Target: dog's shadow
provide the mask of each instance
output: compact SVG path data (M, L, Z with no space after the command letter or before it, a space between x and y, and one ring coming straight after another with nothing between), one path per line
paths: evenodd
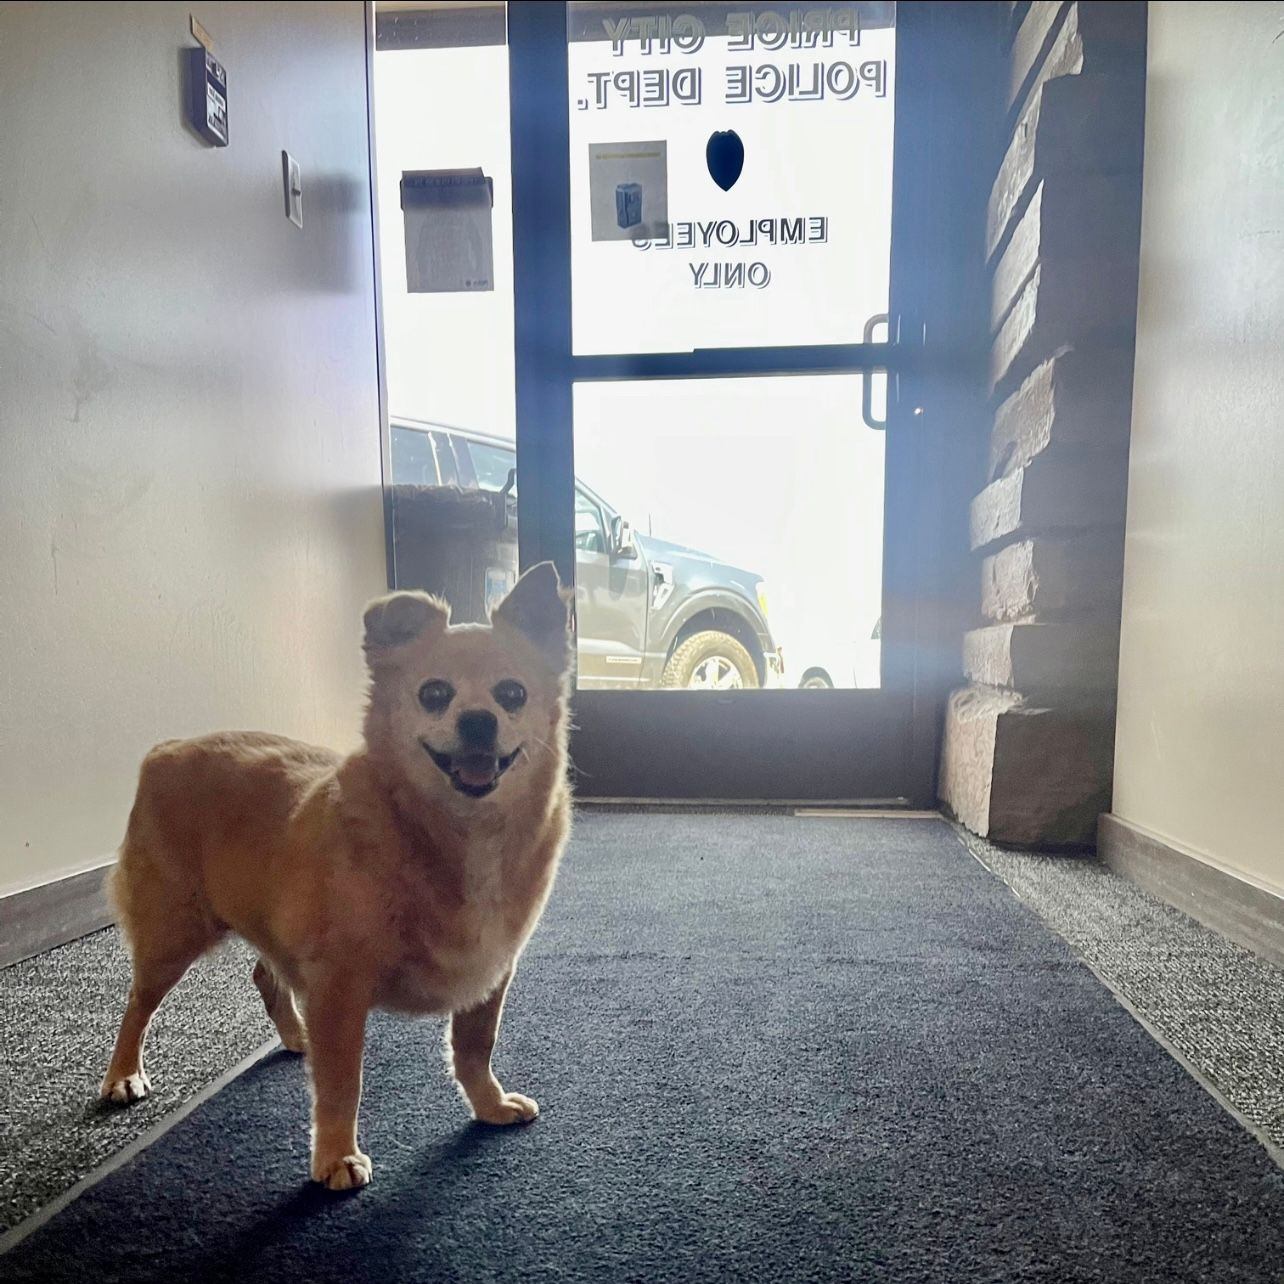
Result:
M524 1123L501 1125L483 1123L474 1119L469 1121L451 1137L426 1148L423 1158L424 1163L431 1167L454 1160L467 1158L487 1148L501 1143L506 1138L520 1136L530 1126Z
M531 1128L531 1124L493 1125L471 1120L449 1137L425 1146L413 1164L404 1169L398 1178L401 1183L412 1186L438 1214L450 1212L457 1192L464 1200L473 1201L494 1182L495 1174L480 1160L483 1156L502 1147L509 1147Z
M477 1173L471 1162L520 1130L470 1121L453 1135L426 1146L414 1161L399 1168L395 1175L395 1187L388 1193L388 1174L381 1183L377 1155L374 1183L369 1187L343 1192L331 1191L310 1180L256 1220L238 1236L232 1253L242 1269L250 1268L260 1256L289 1241L299 1229L319 1218L340 1218L350 1232L353 1218L367 1225L377 1219L388 1233L385 1242L390 1253L403 1237L396 1234L397 1223L406 1222L422 1228L431 1220L449 1215L460 1204L474 1202L492 1179L489 1173Z

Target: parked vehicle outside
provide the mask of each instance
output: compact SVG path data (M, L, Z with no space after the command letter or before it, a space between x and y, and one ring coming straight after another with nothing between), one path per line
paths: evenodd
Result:
M578 478L575 483L576 603L579 689L651 689L736 690L781 685L781 660L768 624L766 587L759 576L682 544L634 531L628 520ZM517 463L513 443L458 428L394 417L391 426L392 475L396 485L457 486L464 489L504 490ZM506 585L495 583L500 597Z
M791 633L783 639L782 653L785 685L806 689L854 688L875 689L881 687L881 618L865 634L845 643L833 639L842 635L838 631L817 629Z

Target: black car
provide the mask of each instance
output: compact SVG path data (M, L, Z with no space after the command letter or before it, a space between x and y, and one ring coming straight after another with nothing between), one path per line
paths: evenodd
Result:
M678 688L720 690L780 685L780 658L768 626L765 588L759 576L678 543L635 532L623 517L588 486L575 481L576 603L578 635L578 685L582 688L617 689ZM502 491L517 463L513 444L461 429L405 419L393 419L391 448L393 483Z

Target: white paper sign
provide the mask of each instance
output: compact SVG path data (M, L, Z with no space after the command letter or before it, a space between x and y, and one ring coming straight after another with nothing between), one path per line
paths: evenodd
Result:
M478 168L403 172L401 183L401 200L405 230L407 289L409 293L470 292L494 290L492 213L493 205L493 182Z

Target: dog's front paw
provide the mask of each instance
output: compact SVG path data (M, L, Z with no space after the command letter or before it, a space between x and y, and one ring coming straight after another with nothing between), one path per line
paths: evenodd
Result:
M333 1191L340 1191L357 1189L368 1184L372 1177L372 1162L368 1156L358 1151L351 1154L330 1160L314 1156L312 1163L312 1179Z
M100 1089L100 1096L103 1101L116 1105L127 1105L145 1098L151 1090L151 1083L146 1073L140 1070L137 1074L116 1078L107 1077L103 1082Z
M535 1100L522 1094L510 1092L501 1092L494 1099L473 1103L474 1114L477 1120L484 1123L496 1125L507 1125L532 1121L539 1115L539 1106Z

